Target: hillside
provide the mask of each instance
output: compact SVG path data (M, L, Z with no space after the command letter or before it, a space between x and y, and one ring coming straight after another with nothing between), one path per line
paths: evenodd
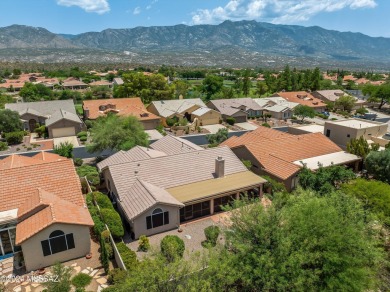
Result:
M299 67L325 66L330 67L342 65L346 67L387 68L390 63L390 38L370 37L359 33L341 32L328 30L318 27L307 27L291 25L277 25L253 21L226 21L218 25L202 25L190 26L184 25L149 27L140 27L125 29L107 29L100 32L89 32L76 35L63 34L59 35L52 33L45 29L16 25L0 28L0 60L21 60L45 62L45 55L54 56L57 49L60 54L62 61L85 61L110 62L111 55L113 59L122 59L127 62L158 64L170 64L194 66L280 66L286 63ZM100 54L105 58L100 58Z

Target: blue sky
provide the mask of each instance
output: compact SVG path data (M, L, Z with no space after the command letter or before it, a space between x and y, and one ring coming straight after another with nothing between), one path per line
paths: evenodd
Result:
M308 26L317 25L329 29L344 31L360 32L372 36L381 36L390 37L390 0L0 0L0 27L16 24L44 27L53 32L75 34L90 31L100 31L107 28L130 28L138 26L153 26L183 24L191 25L198 24L218 24L225 20L254 20L282 24L294 24Z

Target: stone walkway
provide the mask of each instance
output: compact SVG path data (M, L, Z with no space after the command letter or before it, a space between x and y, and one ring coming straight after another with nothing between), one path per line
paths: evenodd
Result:
M8 275L12 273L13 271L14 262L14 257L10 257L10 258L5 259L1 261L0 262L0 275Z
M129 248L136 252L138 258L141 259L146 256L153 253L153 251L160 250L160 243L163 238L167 235L176 235L184 241L185 245L185 252L184 256L188 258L191 254L197 251L201 251L204 249L201 244L206 238L204 233L204 229L209 226L217 225L221 228L223 228L228 220L228 212L223 212L217 214L181 224L182 233L176 229L154 235L148 237L151 246L151 250L147 252L138 252L138 240L130 242L125 240L125 242ZM219 242L223 243L223 238L220 234Z
M82 270L80 266L76 262L70 266L73 270L71 275L73 276L81 272L82 273L90 275L92 277L92 281L90 285L86 287L86 291L102 291L103 289L108 287L107 283L107 279L103 269L95 269L88 267ZM7 288L7 284L16 284L11 291L20 292L42 292L45 288L40 281L36 278L31 278L31 275L23 275L25 276L16 277L4 283ZM51 273L49 271L42 275L42 279L46 279L50 277Z

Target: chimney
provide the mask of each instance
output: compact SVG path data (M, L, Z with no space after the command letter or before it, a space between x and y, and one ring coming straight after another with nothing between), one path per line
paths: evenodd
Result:
M85 108L84 111L84 118L87 119L89 118L89 108Z
M216 178L220 178L224 177L224 170L225 160L221 157L223 156L218 156L215 161L215 170Z

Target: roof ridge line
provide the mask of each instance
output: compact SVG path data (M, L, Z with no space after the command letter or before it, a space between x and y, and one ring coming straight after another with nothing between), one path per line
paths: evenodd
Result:
M150 195L156 202L160 202L152 193L147 186L145 186L144 182L137 177L136 180L140 182L141 184L146 190ZM159 186L158 188L160 188Z

